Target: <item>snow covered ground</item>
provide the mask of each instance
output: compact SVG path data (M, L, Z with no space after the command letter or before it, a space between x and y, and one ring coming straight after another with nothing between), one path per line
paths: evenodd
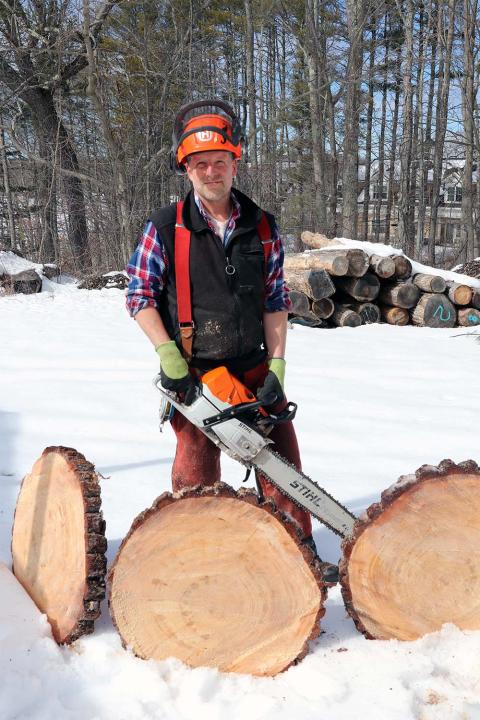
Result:
M339 589L331 589L321 634L302 663L271 680L222 674L211 668L189 669L174 659L162 663L141 661L123 649L105 608L94 634L77 642L72 648L60 648L51 640L48 625L5 568L0 568L0 719L64 720L248 720L353 720L361 717L376 720L480 720L480 632L462 632L451 626L413 643L366 641L345 614ZM150 382L157 369L157 359L149 344L124 310L121 290L78 291L72 283L45 282L41 295L0 297L0 560L9 565L11 524L20 480L47 445L73 446L95 464L100 474L111 562L135 515L169 487L169 473L174 451L173 433L168 427L161 436L157 429L158 394ZM424 463L436 464L443 458L480 460L478 422L480 345L471 337L472 329L440 330L374 325L354 329L314 330L298 326L289 331L287 375L288 396L299 404L296 426L302 450L304 470L358 514L401 474L410 473ZM339 556L339 539L317 523L314 535L322 557L336 562ZM244 472L228 457L223 464L224 479L238 488Z

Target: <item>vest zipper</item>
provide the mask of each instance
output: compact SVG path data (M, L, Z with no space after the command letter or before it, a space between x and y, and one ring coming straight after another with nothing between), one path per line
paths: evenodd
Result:
M233 298L234 306L234 312L236 328L236 336L235 340L236 348L236 356L239 356L241 352L241 304L238 295L235 291L233 285L237 271L235 267L231 263L231 252L227 252L230 250L232 238L235 232L235 230L226 247L224 245L225 259L226 261L225 270L227 277L227 283Z

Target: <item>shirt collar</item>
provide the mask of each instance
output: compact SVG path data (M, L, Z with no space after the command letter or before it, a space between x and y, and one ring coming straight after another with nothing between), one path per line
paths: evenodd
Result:
M201 215L211 228L214 220L214 219L211 215L207 210L201 200L199 196L194 192L194 199L198 209ZM228 224L233 220L239 219L241 212L241 207L239 202L233 193L231 193L232 207L232 211L228 220L227 223Z

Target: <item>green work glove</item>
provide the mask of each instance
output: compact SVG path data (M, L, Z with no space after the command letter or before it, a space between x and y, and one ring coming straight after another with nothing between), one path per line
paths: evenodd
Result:
M181 354L174 340L162 343L155 347L155 349L160 359L161 368L165 375L172 380L177 380L185 377L188 373L188 366L185 360Z
M262 386L257 389L256 395L257 399L262 403L265 409L270 410L286 400L283 390L283 386L285 371L285 360L281 358L272 358L268 363L269 371Z
M155 350L159 356L161 367L161 383L164 388L178 394L185 405L189 405L196 399L196 385L192 377L189 372L188 365L174 341L167 341L156 346Z
M268 362L269 370L275 374L283 390L284 386L285 375L286 361L282 358L277 358L273 357Z

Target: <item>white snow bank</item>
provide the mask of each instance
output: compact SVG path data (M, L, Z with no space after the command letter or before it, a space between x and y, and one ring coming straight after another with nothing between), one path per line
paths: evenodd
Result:
M0 251L0 276L6 274L13 275L28 270L35 270L42 280L42 293L46 292L52 295L57 293L75 289L77 280L70 275L62 272L58 276L51 280L44 276L43 271L44 264L39 263L35 263L19 256L10 251Z
M480 682L476 658L480 657L480 633L462 632L452 626L412 643L369 641L352 632L349 621L340 618L338 590L332 612L338 614L336 632L320 637L303 663L272 679L222 674L210 668L189 669L174 658L165 662L143 661L122 649L118 636L102 628L94 635L80 640L72 647L58 647L49 635L45 618L30 608L12 575L6 587L1 573L2 607L0 615L0 703L2 720L51 720L57 718L72 720L221 720L302 720L367 718L371 720L448 719L480 718Z
M0 251L0 275L7 274L16 274L26 270L35 269L39 275L42 275L43 264L41 264L32 262L10 251Z
M480 720L480 632L462 632L451 626L413 643L366 641L345 613L339 589L331 590L320 636L303 662L271 680L221 674L210 668L189 669L175 660L158 663L139 660L123 649L104 606L94 634L67 648L57 648L39 614L24 616L16 594L5 591L0 583L0 720L298 720ZM10 542L14 508L21 479L47 445L75 446L101 471L102 498L111 563L135 516L170 486L170 472L175 446L173 432L167 427L161 436L157 430L159 397L151 382L158 369L158 357L124 308L124 294L121 290L75 291L51 295L13 296L0 299L2 346L0 354L0 560L10 564ZM435 465L443 458L480 460L478 439L479 349L469 328L452 330L379 325L323 330L296 327L288 333L286 385L289 398L299 404L296 423L304 471L358 515L398 477L426 463ZM314 536L321 555L332 562L340 558L339 539L315 521ZM223 458L223 479L238 488L245 471L231 459Z

